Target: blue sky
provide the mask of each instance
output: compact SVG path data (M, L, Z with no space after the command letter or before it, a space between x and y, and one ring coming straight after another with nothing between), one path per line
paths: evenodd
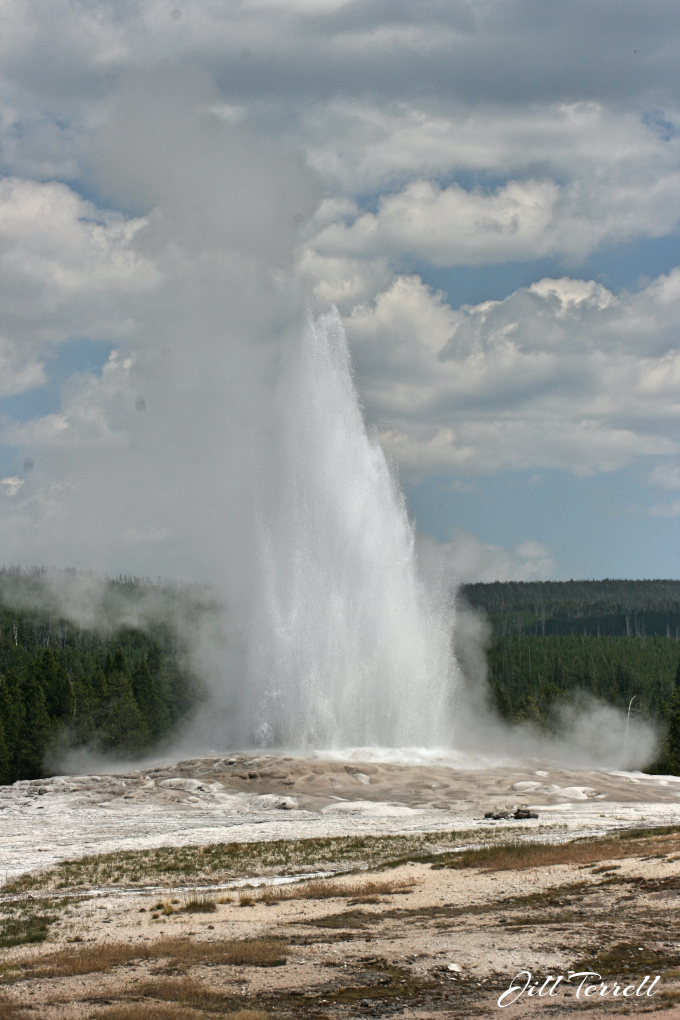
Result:
M416 528L438 542L458 579L679 576L680 394L680 10L661 0L557 4L511 0L422 0L417 4L361 0L245 0L216 7L204 0L167 9L153 1L49 2L38 9L14 0L7 5L0 56L0 520L8 559L29 563L45 558L133 573L181 571L171 517L160 519L158 489L193 474L197 447L212 451L223 412L219 399L208 417L205 393L219 356L218 321L259 345L268 328L275 336L286 313L275 290L285 274L289 293L311 294L319 309L336 304L347 329L363 412L398 471ZM118 480L127 523L100 522L116 451L143 451L146 433L170 437L173 401L176 389L187 415L186 438L167 439L166 475L142 472L157 488L137 497ZM266 282L247 316L227 301L238 264L268 266ZM185 348L161 401L159 388L172 345L164 335L181 325ZM220 264L231 281L201 300L196 296ZM189 297L170 314L171 299L186 286ZM205 412L208 424L200 438L192 430Z

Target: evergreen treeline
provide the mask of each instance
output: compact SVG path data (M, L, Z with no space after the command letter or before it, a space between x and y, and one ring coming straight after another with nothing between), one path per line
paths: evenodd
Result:
M668 580L634 581L606 579L602 581L501 582L468 584L460 590L471 606L485 609L496 634L514 634L645 637L656 635L680 639L680 581Z
M0 603L0 784L45 776L45 758L69 747L86 746L109 753L132 754L147 750L172 731L173 726L190 711L202 694L199 682L181 666L181 643L167 619L144 630L124 625L107 632L80 628L55 614L55 606L48 596L42 597L40 572L12 575L0 570L0 597L21 594L22 608ZM106 583L105 599L121 600L141 583L128 578ZM145 581L146 590L158 588Z
M461 593L472 606L485 611L493 630L487 653L490 686L496 708L509 722L530 721L549 732L558 730L561 707L590 695L627 711L632 697L635 716L654 721L668 734L661 758L648 766L657 771L680 774L680 581L625 581L607 580L558 582L499 582L464 586Z

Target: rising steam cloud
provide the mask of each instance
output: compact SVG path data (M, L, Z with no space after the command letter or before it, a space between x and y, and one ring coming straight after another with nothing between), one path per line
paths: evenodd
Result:
M486 712L483 626L463 613L459 621L457 658L451 648L453 614L441 578L427 583L417 570L413 531L382 451L365 429L351 375L346 339L337 313L309 308L296 245L320 198L319 182L296 152L266 143L228 117L209 77L187 70L131 80L98 139L90 170L94 185L135 223L127 251L140 273L138 286L126 296L125 335L100 375L74 381L59 413L16 435L37 466L16 500L22 513L7 525L6 556L16 561L56 562L63 566L184 579L209 586L222 610L191 624L192 664L211 686L211 705L184 737L196 747L255 742L292 746L411 745L586 760L604 747L600 760L621 764L620 716L602 708L565 722L564 738L556 744L529 732L510 732ZM626 762L643 761L653 745L652 733L640 731L626 749ZM75 594L62 591L64 610L73 618L82 612ZM80 606L97 604L89 593Z

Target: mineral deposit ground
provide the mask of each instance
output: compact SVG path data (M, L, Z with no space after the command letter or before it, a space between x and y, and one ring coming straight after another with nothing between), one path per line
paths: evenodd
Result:
M0 1017L4 1020L180 1020L385 1017L414 1018L513 1016L569 1016L583 1010L609 1014L648 1013L680 1020L680 780L598 770L571 770L535 762L474 769L442 764L420 765L235 753L112 775L61 777L0 788L0 867L6 880L0 891ZM516 989L543 990L543 995L506 994L514 977Z

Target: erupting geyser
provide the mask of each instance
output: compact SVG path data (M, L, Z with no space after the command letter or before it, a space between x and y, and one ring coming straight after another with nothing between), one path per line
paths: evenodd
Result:
M266 744L325 747L370 746L450 746L456 668L451 650L452 608L426 588L416 569L413 530L408 520L402 494L391 475L380 444L366 432L352 378L347 342L338 312L314 318L310 315L288 364L283 368L276 394L278 427L268 496L258 514L261 556L258 594L250 625L248 667L253 737Z

